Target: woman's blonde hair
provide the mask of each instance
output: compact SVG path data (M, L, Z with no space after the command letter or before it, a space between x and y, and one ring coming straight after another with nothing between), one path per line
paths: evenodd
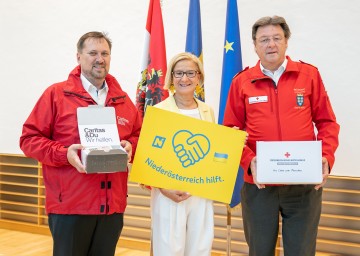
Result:
M185 52L181 52L183 53L176 54L170 61L168 65L165 80L164 89L165 89L169 90L171 86L173 83L173 75L172 73L175 66L179 61L185 60L189 60L196 64L198 70L200 77L199 82L199 86L203 86L204 82L204 71L203 66L199 58L194 55L190 53Z

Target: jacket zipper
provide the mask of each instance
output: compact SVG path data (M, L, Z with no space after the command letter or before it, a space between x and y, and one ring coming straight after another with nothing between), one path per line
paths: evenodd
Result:
M275 100L276 116L278 128L278 135L279 141L282 141L282 135L281 126L279 110L279 105L278 90L275 84L275 83L274 81L275 89L274 87L275 96Z

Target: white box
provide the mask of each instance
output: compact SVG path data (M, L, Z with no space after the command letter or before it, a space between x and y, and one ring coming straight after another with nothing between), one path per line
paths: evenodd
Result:
M321 141L257 141L257 153L257 181L261 184L320 184L322 181L322 146Z
M106 107L95 105L91 105L88 107L79 107L77 110L78 126L81 143L85 148L81 152L81 159L87 173L105 173L127 171L127 154L124 148L120 144L120 140L116 123L115 109L112 107Z

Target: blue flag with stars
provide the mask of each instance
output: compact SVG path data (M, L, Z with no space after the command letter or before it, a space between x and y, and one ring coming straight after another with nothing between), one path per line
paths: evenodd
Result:
M232 79L236 74L242 70L242 59L241 50L240 35L238 13L237 0L228 0L227 5L226 27L225 31L224 50L223 57L222 80L220 98L219 112L218 123L222 125L223 121L224 113L227 100L228 94ZM241 201L240 191L243 183L243 169L239 166L238 172L231 201L229 205L232 208L238 205Z
M225 30L224 51L223 56L222 79L220 97L218 124L222 124L223 122L224 113L229 90L232 79L238 72L242 70L242 60L240 39L239 22L238 15L237 0L228 0L227 7L226 26Z

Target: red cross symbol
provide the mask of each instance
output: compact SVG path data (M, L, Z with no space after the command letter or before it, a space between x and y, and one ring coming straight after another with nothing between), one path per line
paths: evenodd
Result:
M286 152L285 155L285 156L287 159L290 155L290 153Z
M259 97L256 97L256 100L259 100Z

